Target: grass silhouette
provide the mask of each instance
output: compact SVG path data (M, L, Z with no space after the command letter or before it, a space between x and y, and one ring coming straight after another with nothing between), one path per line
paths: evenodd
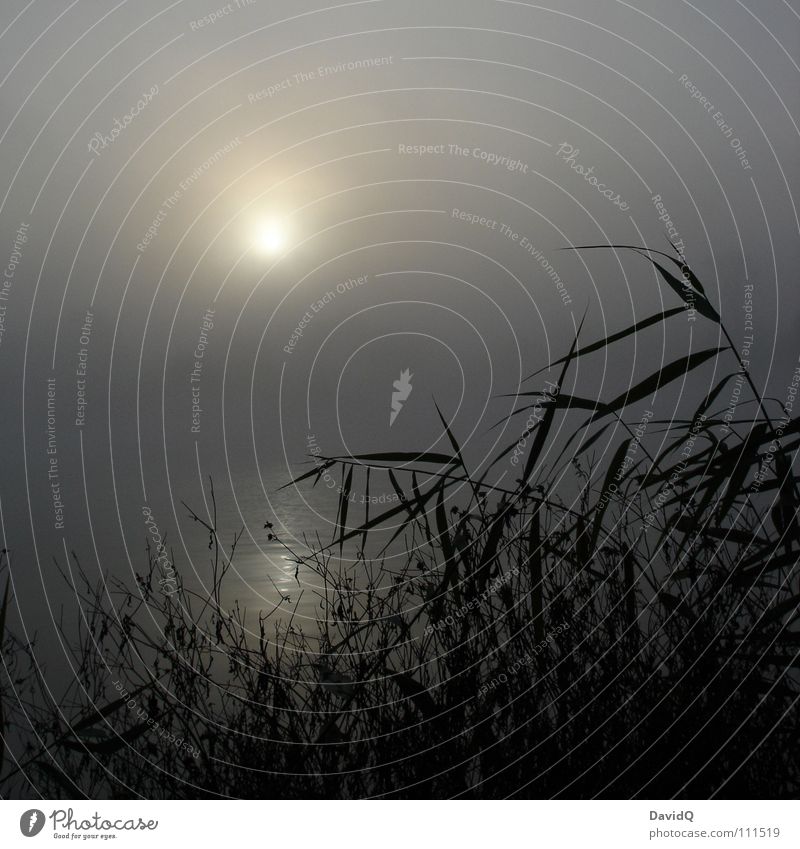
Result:
M89 578L75 558L68 579L82 603L81 638L73 649L74 682L57 701L36 669L35 650L5 630L1 714L7 746L26 740L0 767L3 796L179 798L228 796L258 798L453 797L796 798L800 779L796 758L798 681L797 484L792 470L800 422L783 409L773 418L700 281L679 258L633 246L618 246L649 261L676 305L593 343L576 338L564 356L525 380L510 418L529 421L514 442L498 451L479 476L469 470L456 436L437 407L448 451L316 457L314 468L291 482L297 487L338 470L342 481L334 537L307 553L286 552L319 577L319 616L315 632L306 633L294 614L300 599L282 598L275 609L253 615L221 603L238 536L225 553L210 486L211 516L190 512L211 549L210 587L201 593L180 581L174 595L159 592L155 551L135 587ZM689 308L719 328L723 346L687 352L608 400L563 391L576 361L685 314ZM713 365L724 374L690 415L642 418L642 406L657 392ZM716 408L725 387L738 378L747 385L756 414L719 434L725 422ZM384 474L398 501L370 516L370 484ZM599 464L591 452L611 427L625 436ZM520 477L503 487L493 482L514 457ZM526 383L546 370L553 392L528 391ZM364 519L351 516L352 492L365 493ZM579 421L560 436L568 416ZM564 493L567 475L575 496Z

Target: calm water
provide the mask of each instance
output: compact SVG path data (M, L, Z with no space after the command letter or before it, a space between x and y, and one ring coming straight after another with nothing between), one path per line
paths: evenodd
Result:
M225 550L229 552L234 533L243 530L234 555L232 568L226 581L224 600L229 605L235 600L248 611L269 610L280 604L283 615L295 610L296 621L307 630L320 613L320 579L309 567L297 564L285 546L300 556L309 554L309 545L329 544L334 534L338 502L337 490L321 481L313 488L311 481L279 490L289 477L284 469L265 476L263 482L255 475L237 479L234 488L215 482L217 506L217 524ZM198 525L187 519L181 529L186 549L184 560L191 560L188 571L176 551L176 562L188 580L205 584L211 572L208 534ZM360 492L356 491L348 509L348 524L354 526L364 520L364 507ZM186 500L196 511L203 503L199 487L194 488L194 498ZM370 505L370 517L392 506L392 502ZM344 559L354 559L357 549L354 544L344 549ZM267 539L270 532L278 535L280 542ZM377 543L381 536L371 535L371 543ZM263 527L267 521L273 524L273 529ZM381 497L373 489L372 498ZM281 594L290 600L281 602Z
M320 582L310 569L300 566L295 579L296 565L282 543L267 538L271 532L300 556L309 552L306 540L313 541L318 533L325 543L330 540L332 529L330 522L336 515L336 498L324 490L301 484L301 491L293 487L277 491L288 478L284 470L267 475L262 482L257 475L236 479L234 488L217 480L215 486L219 535L226 554L230 554L234 534L242 533L237 543L232 567L226 578L224 600L229 605L235 600L249 611L270 610L281 603L281 595L289 597L290 602L282 602L284 610L297 608L296 616L303 619L314 618L318 600L313 592ZM209 536L201 526L187 519L181 526L183 557L176 551L176 566L184 575L184 580L205 586L211 575ZM195 485L192 498L185 499L202 517L202 507L210 510L210 500L203 501L199 486ZM264 528L266 521L274 524L272 529Z

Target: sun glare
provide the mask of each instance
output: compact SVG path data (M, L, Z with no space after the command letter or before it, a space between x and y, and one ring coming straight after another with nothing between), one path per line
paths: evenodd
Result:
M280 251L285 247L287 240L286 232L284 227L280 221L274 220L263 221L257 228L255 242L258 249L265 253L274 254Z

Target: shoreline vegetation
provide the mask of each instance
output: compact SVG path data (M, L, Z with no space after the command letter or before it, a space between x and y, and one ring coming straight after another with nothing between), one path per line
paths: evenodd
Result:
M794 752L798 728L798 503L794 458L800 442L800 422L783 403L763 398L700 281L680 257L633 246L617 247L648 262L675 305L603 339L587 342L578 333L566 354L522 383L511 419L529 422L477 477L466 465L456 436L438 409L446 451L313 458L313 467L289 485L309 485L329 475L341 481L335 534L309 554L286 553L316 574L318 603L317 633L306 633L294 615L298 599L281 598L272 610L254 612L222 604L222 588L235 559L239 535L218 527L213 482L208 490L209 513L188 512L209 542L208 591L189 588L176 566L174 593L159 589L159 552L148 546L147 565L134 584L85 572L77 561L57 565L82 606L78 637L70 647L74 679L63 694L50 692L37 650L14 633L7 554L0 555L0 627L5 665L0 678L0 793L7 798L359 798L366 797L445 798L796 798L800 790L800 767ZM610 355L646 329L686 316L689 309L718 328L721 346L685 352L609 400L567 391L576 361L599 351ZM661 419L652 397L693 373L714 383L697 407ZM724 424L726 387L739 378L755 413ZM398 500L376 508L369 494L377 479L390 483ZM492 485L493 475L516 451L515 484ZM528 391L528 380L546 372L552 392ZM566 415L578 422L555 449L555 436ZM579 494L568 503L559 484L567 475ZM601 462L595 458L604 434L609 441ZM352 510L355 492L363 492L362 509Z

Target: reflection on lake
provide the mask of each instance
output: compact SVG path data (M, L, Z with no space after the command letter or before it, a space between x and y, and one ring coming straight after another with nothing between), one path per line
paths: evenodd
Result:
M314 550L330 544L335 534L338 503L338 483L334 488L322 481L316 486L309 480L281 489L290 477L284 468L263 477L263 485L258 475L235 479L233 491L229 482L214 481L218 535L226 556L230 556L234 535L238 535L231 568L223 586L223 604L228 607L237 601L243 610L268 612L280 607L279 616L294 615L296 623L308 631L320 612L321 579L310 567L297 562ZM208 532L189 518L186 510L182 508L180 529L186 554L182 559L176 548L176 567L187 585L208 588L213 571ZM208 487L203 495L196 483L185 501L204 520L210 516L212 508ZM365 519L362 493L355 492L349 503L348 524L355 527ZM370 517L387 508L387 494L372 495ZM358 546L354 541L344 546L343 559L352 561L357 558ZM372 535L371 547L380 539Z

